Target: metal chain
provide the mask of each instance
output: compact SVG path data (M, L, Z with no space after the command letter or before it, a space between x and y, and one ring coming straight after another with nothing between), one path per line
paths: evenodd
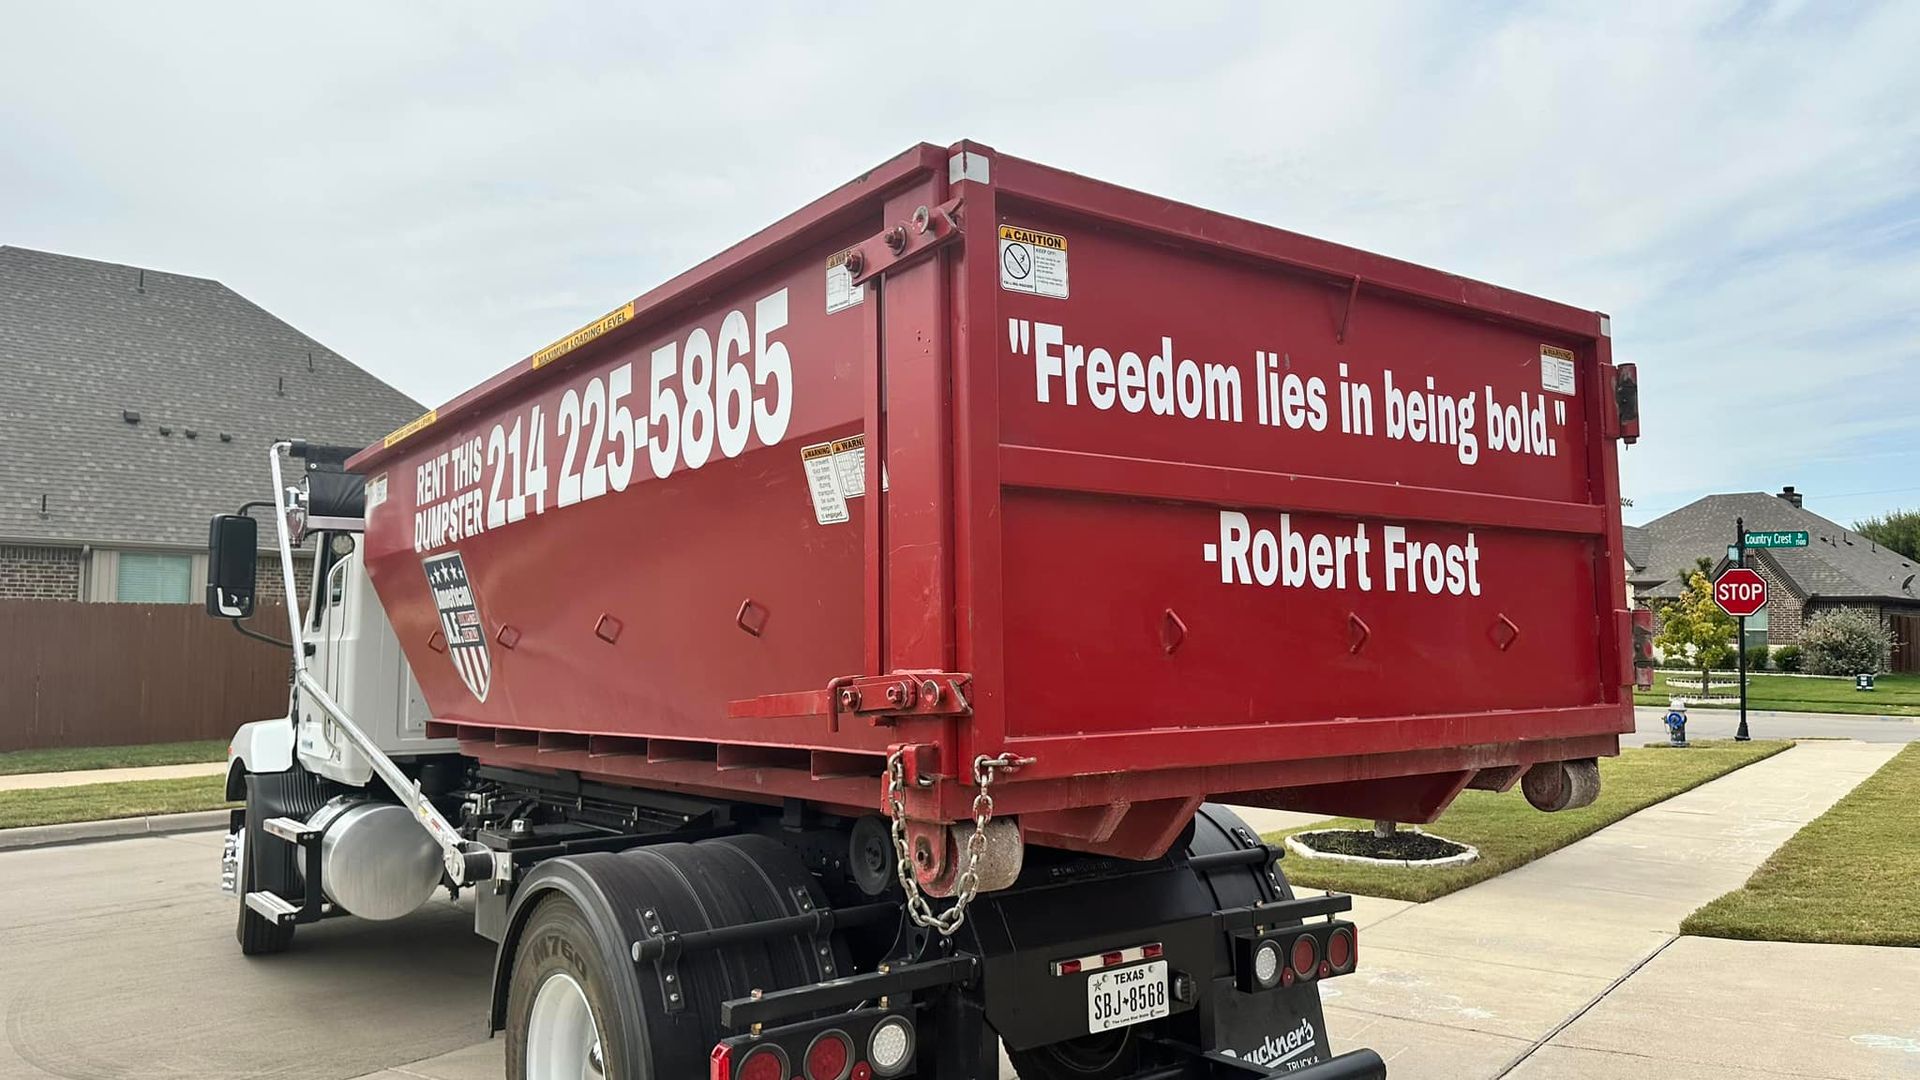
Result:
M942 913L933 912L915 874L908 842L904 798L904 748L894 751L888 758L887 806L896 858L896 874L906 895L908 914L917 925L935 930L947 938L955 934L965 921L967 909L979 890L978 864L987 847L986 830L993 816L994 804L989 790L997 769L1016 769L1028 761L1005 752L995 759L982 755L974 760L974 777L978 789L973 804L974 829L966 841L962 868L956 880L954 904Z

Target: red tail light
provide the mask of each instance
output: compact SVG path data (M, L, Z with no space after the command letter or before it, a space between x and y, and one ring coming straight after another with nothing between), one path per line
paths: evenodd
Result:
M1316 974L1318 966L1318 943L1311 934L1302 934L1294 940L1291 950L1291 969L1298 979L1310 979Z
M1330 937L1327 948L1327 961L1333 974L1343 974L1353 969L1357 952L1357 944L1355 932L1344 927L1334 931Z
M822 1033L816 1037L807 1049L804 1061L805 1080L846 1080L851 1069L853 1053L851 1041L845 1033L837 1030L831 1030Z
M733 1080L788 1080L787 1060L784 1053L773 1045L763 1045L750 1050L734 1075Z

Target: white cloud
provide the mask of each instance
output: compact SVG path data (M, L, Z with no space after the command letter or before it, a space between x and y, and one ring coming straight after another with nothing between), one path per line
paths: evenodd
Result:
M359 3L305 13L257 5L14 5L0 75L0 241L218 276L415 396L441 400L915 141L971 138L1082 173L1614 313L1617 358L1640 363L1648 438L1625 457L1628 488L1643 507L1673 505L1702 490L1796 483L1814 493L1893 488L1916 467L1910 403L1920 397L1920 64L1920 5L1723 4L1547 5L1186 5L1153 24L1114 16L1112 5L978 4L957 18L899 5L701 6L694 9Z

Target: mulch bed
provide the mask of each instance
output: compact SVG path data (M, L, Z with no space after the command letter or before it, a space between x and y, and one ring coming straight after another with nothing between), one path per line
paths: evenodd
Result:
M1413 831L1401 830L1384 839L1375 836L1371 831L1351 830L1332 830L1299 836L1298 840L1315 851L1388 860L1430 861L1457 855L1466 850L1464 846L1455 842Z

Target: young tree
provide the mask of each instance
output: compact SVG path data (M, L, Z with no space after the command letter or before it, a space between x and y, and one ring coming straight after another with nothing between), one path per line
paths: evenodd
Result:
M1712 667L1725 665L1735 654L1739 623L1714 603L1712 583L1707 576L1712 562L1702 557L1688 578L1687 585L1681 596L1659 608L1663 626L1654 643L1670 654L1677 652L1691 657L1702 669L1701 696L1708 694Z
M1920 510L1903 510L1855 522L1854 531L1910 559L1920 560Z

